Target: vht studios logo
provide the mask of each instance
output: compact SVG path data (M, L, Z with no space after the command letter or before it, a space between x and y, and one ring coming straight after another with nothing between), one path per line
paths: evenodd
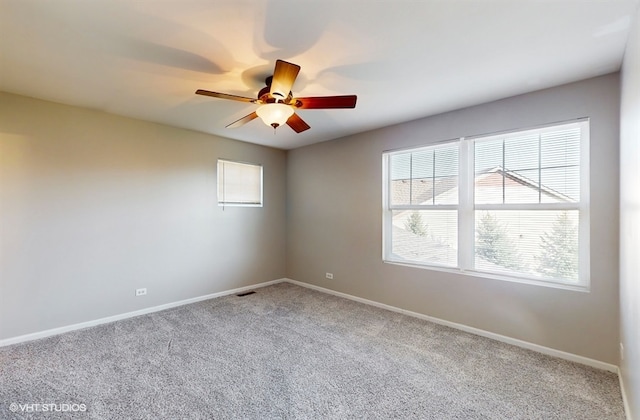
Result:
M59 404L55 403L27 403L23 404L17 403L11 403L9 406L9 410L12 412L83 412L87 410L86 404L75 404L63 403Z

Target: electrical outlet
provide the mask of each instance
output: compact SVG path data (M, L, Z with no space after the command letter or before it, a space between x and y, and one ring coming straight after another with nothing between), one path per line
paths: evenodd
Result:
M135 294L136 296L140 296L148 294L147 293L147 289L145 288L139 288L141 289L136 289Z
M326 272L325 277L328 279L333 279L333 273L327 273Z
M620 359L623 360L624 360L624 347L623 343L619 343L620 349Z

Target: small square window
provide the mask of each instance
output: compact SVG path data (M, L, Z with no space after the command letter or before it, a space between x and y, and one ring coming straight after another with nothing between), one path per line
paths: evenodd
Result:
M261 165L237 162L228 160L219 159L217 165L217 172L218 206L233 206L262 207L263 203L263 169Z

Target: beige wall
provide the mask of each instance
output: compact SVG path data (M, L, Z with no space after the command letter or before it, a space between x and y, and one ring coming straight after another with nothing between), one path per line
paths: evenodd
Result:
M622 377L630 410L631 418L640 419L640 8L628 41L622 71L621 113L620 212L621 231L620 240L620 308L621 340L625 349L625 356L620 365Z
M287 274L290 278L409 310L613 364L618 364L618 242L619 78L617 73L597 78L477 106L290 151L287 160L287 207L288 213ZM587 293L480 278L382 263L382 151L426 144L430 142L506 130L531 127L580 117L591 117L591 292ZM325 280L325 272L333 272L334 280Z
M184 130L8 94L0 94L0 339L78 323L284 277L285 273L285 152ZM220 157L264 164L264 208L219 208L216 201L216 160ZM148 288L148 296L134 297L134 289Z

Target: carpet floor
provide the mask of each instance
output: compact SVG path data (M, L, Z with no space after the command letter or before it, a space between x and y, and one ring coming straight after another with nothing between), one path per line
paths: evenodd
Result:
M223 297L0 349L0 418L179 419L337 419L356 418L379 419L625 419L617 375L548 356L389 311L373 307L287 283L256 289L255 295Z

